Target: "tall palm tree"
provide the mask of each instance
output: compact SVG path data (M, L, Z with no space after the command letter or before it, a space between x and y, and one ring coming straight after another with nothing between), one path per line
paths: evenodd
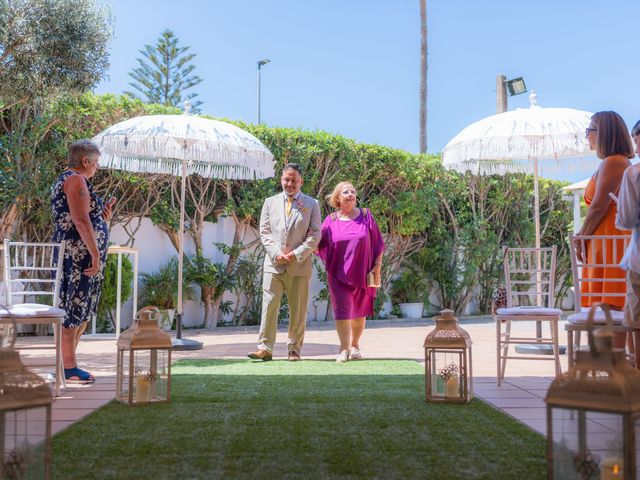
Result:
M420 123L419 142L419 149L420 153L427 153L427 27L426 0L420 0L421 39L421 47L420 90L419 94L420 100L420 106L419 119Z

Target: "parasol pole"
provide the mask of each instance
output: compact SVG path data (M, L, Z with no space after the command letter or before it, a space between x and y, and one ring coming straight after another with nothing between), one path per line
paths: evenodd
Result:
M176 337L173 341L173 350L197 350L202 349L204 343L193 340L182 339L183 301L183 268L184 246L184 230L185 214L186 192L187 164L187 153L188 143L186 139L183 140L183 153L181 163L181 184L180 207L179 241L178 264L178 299L176 325ZM184 115L190 115L191 102L187 99L184 105Z
M542 305L542 269L540 252L541 244L540 209L539 187L538 158L534 156L533 160L534 192L534 213L535 233L536 263L536 299L538 306ZM515 349L517 353L536 355L549 355L553 354L553 348L547 348L549 345L526 344L524 345L516 345ZM542 325L541 321L536 321L536 339L542 340ZM564 346L559 346L559 353L563 354L566 350ZM553 292L548 292L549 296Z
M535 232L536 237L535 240L535 245L536 249L541 249L541 238L540 215L539 185L538 163L538 159L536 156L533 160L534 186L534 210ZM540 269L540 265L538 265L538 269Z
M176 337L173 341L173 350L197 350L202 349L204 343L194 340L186 339L182 339L183 300L183 268L184 246L185 199L186 193L187 161L183 158L181 164L181 205L180 214L179 237L178 260L178 297L176 327ZM183 147L187 148L186 140Z
M178 297L177 308L176 331L176 339L182 339L182 333L183 301L183 266L184 244L185 201L186 193L186 161L184 158L181 163L181 177L180 218L179 230L178 269Z
M534 187L534 211L535 233L535 243L537 264L536 275L536 298L538 306L542 305L541 285L542 281L540 248L541 248L540 206L539 191L538 157L534 157L533 161ZM539 320L536 324L536 336L538 339L542 339L542 326Z

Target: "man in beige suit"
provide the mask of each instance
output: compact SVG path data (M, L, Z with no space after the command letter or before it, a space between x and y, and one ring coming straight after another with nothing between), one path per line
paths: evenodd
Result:
M283 292L287 295L290 315L287 346L289 361L301 360L300 353L305 333L310 279L312 271L312 253L318 245L321 237L321 225L319 204L317 200L304 194L300 190L303 183L300 165L291 163L284 167L281 178L283 192L266 199L262 208L260 222L260 235L261 241L266 250L263 271L263 291L262 314L257 351L247 354L250 358L266 361L271 360L276 336L278 314Z

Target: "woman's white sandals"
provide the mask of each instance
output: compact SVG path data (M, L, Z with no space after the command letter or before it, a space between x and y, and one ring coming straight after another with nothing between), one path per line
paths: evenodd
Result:
M347 362L349 358L349 351L347 350L342 350L336 359L336 363L342 364L343 363Z
M349 358L353 360L360 360L363 358L359 349L355 347L351 347L349 354Z

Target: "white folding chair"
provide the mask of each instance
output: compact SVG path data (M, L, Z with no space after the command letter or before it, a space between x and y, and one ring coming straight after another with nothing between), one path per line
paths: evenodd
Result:
M556 375L561 374L558 340L558 323L561 317L562 311L553 307L555 295L556 247L547 248L503 248L504 257L503 261L507 307L497 309L494 317L496 324L497 362L497 384L500 385L505 375L507 359L532 360L551 360L555 362ZM535 335L524 336L520 331L518 336L512 335L512 322L545 322L549 324L550 337L542 337L538 328ZM550 345L554 356L545 355L509 354L510 344L518 344L543 346Z
M6 304L10 313L0 309L0 322L7 323L13 318L17 324L52 325L53 331L54 345L45 345L26 342L16 342L16 349L30 350L43 349L55 349L55 395L60 396L60 385L66 386L63 367L61 347L62 330L65 314L64 310L56 307L59 303L59 295L65 243L29 243L4 240L3 251L3 278ZM33 297L35 302L46 301L47 296L50 300L50 304L36 303L16 303L16 296L20 298ZM40 364L31 363L28 365L39 367L51 364ZM57 252L57 261L53 261Z
M604 279L602 274L594 277L585 277L586 268L605 269L618 268L622 258L631 238L630 235L615 236L611 235L592 235L586 236L570 235L570 251L573 281L575 296L575 313L569 316L565 325L565 329L567 333L567 344L568 366L573 366L575 353L581 346L581 332L600 328L607 323L605 314L599 307L595 312L593 323L588 323L589 307L581 307L583 298L603 297L601 292ZM633 332L633 327L623 325L624 315L623 311L609 310L613 321L613 332ZM578 261L576 252L579 244L583 252L589 252L588 262L583 264ZM620 278L606 278L606 283L626 284L626 277L622 274ZM625 292L608 292L604 296L618 298L625 298ZM593 292L583 291L583 285L588 283L599 286Z

